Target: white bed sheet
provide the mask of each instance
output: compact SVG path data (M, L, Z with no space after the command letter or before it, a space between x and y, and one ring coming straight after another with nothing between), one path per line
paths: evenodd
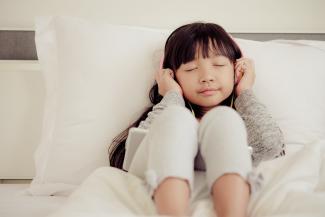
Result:
M325 140L320 140L305 146L299 147L300 145L291 145L286 156L261 163L257 170L263 173L264 179L264 183L262 189L252 196L248 208L249 216L254 217L325 217ZM71 194L68 201L54 213L49 216L54 217L69 217L73 216L84 217L105 217L109 216L120 217L126 217L145 216L158 217L154 204L147 192L146 184L140 179L130 174L114 168L108 167L104 167L96 170ZM212 202L202 183L206 179L202 179L197 182L202 187L193 192L194 199L191 205L191 212L193 217L211 217L215 216Z
M0 217L42 217L46 216L50 214L56 210L66 201L67 197L61 196L30 196L24 191L28 188L29 184L0 184Z

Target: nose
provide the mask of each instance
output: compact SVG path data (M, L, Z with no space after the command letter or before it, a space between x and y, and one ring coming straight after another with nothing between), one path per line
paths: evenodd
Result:
M206 83L213 82L215 81L215 77L211 75L213 74L209 73L209 70L205 69L206 70L202 70L201 74L200 83Z

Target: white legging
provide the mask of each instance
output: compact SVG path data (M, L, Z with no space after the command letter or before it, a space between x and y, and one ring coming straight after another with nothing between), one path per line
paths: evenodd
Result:
M184 107L176 105L172 105L167 107L152 123L147 134L142 141L137 150L130 165L129 172L145 180L148 185L151 197L154 191L163 180L168 177L174 177L187 180L192 193L194 185L193 181L194 177L194 170L206 170L206 176L208 187L210 191L215 181L221 176L226 173L237 173L247 180L247 176L252 170L252 162L247 143L247 134L244 122L240 116L234 109L224 106L217 106L204 115L199 123L188 109Z

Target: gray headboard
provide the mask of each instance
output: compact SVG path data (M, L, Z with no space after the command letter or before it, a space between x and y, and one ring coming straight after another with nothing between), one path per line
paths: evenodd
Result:
M36 32L32 31L28 31L6 30L0 30L0 60L37 60L37 56L34 38ZM232 36L238 38L254 40L263 41L278 39L299 40L320 40L325 41L325 33L231 33Z

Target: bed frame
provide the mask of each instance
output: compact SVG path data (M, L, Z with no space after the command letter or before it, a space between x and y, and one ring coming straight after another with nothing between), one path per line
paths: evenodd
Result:
M41 131L43 106L45 95L45 88L43 83L39 63L38 65L37 56L34 39L35 34L34 31L26 31L0 30L0 114L0 183L15 182L24 181L29 182L35 174L34 165L33 154L39 142ZM325 41L325 33L311 33L313 34L302 33L231 33L234 37L239 38L263 41L277 39L304 40L320 40Z

